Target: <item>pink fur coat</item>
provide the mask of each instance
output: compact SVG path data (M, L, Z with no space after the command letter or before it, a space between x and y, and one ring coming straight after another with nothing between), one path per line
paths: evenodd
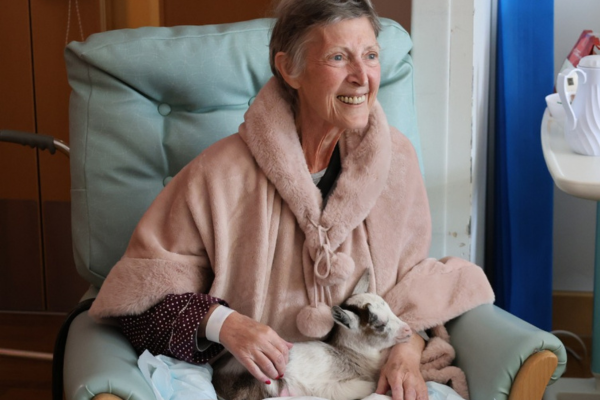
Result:
M381 107L377 102L370 117L370 124L363 132L347 131L339 141L343 169L324 209L321 193L312 181L303 154L291 110L275 81L271 80L261 91L247 113L238 133L215 143L184 168L159 195L141 220L122 259L113 267L90 311L95 319L142 313L171 293L202 292L227 300L232 308L272 327L287 341L300 341L323 336L333 324L329 307L345 300L365 269L371 270L370 290L385 298L397 315L417 330L438 326L480 304L493 302L494 294L481 268L463 259L449 258L439 261L428 257L431 233L429 207L415 151L407 138L388 124Z

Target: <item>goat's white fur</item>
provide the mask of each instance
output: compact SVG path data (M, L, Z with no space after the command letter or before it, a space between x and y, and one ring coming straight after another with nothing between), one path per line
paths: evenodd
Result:
M374 392L379 373L386 356L385 350L398 343L408 340L411 334L411 329L393 313L389 306L380 296L369 293L355 293L361 290L361 282L369 278L366 273L357 286L353 295L340 306L333 306L332 311L336 325L328 342L313 341L295 344L291 350L284 378L269 385L259 382L253 378L244 378L245 385L233 385L234 380L241 378L243 373L248 375L243 366L232 357L227 361L227 365L216 369L213 381L218 392L227 399L232 400L278 397L282 395L295 396L313 396L336 400L347 400L364 398Z

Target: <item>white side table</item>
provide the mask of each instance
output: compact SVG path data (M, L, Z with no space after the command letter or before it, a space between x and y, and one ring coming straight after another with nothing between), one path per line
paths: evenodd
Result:
M558 188L571 195L591 200L600 201L600 157L583 156L573 152L565 140L562 123L552 118L546 109L543 118L541 128L541 139L545 161L552 177ZM600 202L597 205L596 230L596 247L594 271L594 304L592 350L592 372L595 378L586 379L562 378L546 390L543 400L600 400Z

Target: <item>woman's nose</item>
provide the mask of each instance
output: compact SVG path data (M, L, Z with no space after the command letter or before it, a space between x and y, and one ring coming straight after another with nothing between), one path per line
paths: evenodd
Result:
M349 74L348 78L350 82L355 84L359 86L365 86L367 83L367 75L365 66L361 60L359 61L355 61L352 65L352 69Z

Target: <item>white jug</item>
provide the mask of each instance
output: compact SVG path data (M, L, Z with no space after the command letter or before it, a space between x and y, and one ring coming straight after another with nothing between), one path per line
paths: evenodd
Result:
M564 71L559 74L557 85L557 90L566 113L564 129L566 140L575 153L593 156L600 156L600 55L582 57L577 68ZM569 76L574 73L579 73L580 77L575 98L572 105L566 90L566 83Z

